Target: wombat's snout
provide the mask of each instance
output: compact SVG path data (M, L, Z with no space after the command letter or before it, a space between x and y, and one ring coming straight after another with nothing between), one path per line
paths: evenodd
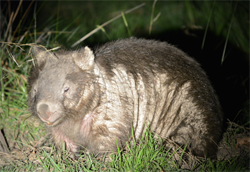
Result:
M39 116L41 120L45 122L49 125L52 125L57 119L57 115L51 110L51 106L46 103L42 102L38 104L37 107L37 111Z
M49 106L46 104L41 104L38 108L38 113L41 114L42 114L43 118L47 119L51 114L49 111Z

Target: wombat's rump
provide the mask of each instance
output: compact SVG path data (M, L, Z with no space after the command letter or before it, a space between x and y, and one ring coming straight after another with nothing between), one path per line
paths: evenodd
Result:
M194 154L200 156L210 156L215 155L222 132L223 119L219 101L205 73L197 62L178 49L164 42L131 38L108 43L92 51L87 47L83 48L78 51L64 51L52 53L37 47L33 48L33 53L36 58L36 63L31 71L29 81L29 105L31 112L39 117L47 126L51 132L56 144L60 146L64 142L67 148L75 152L81 147L85 147L92 153L100 153L110 151L116 151L116 144L122 147L131 136L131 126L133 126L134 135L137 140L142 136L146 124L150 130L163 138L170 138L178 144L187 144L190 151Z

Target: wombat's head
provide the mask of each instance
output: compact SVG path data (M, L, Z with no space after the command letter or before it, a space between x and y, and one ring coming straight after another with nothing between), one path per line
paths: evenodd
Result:
M35 58L36 62L30 73L29 82L29 106L32 113L39 116L40 119L48 125L53 126L60 124L65 118L77 116L79 112L83 113L91 109L94 100L94 86L95 78L92 72L94 65L94 53L87 47L86 47L78 51L52 53L40 47L34 47L31 52Z

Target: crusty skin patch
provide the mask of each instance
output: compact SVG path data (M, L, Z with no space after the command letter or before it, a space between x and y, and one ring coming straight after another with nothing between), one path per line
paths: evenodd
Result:
M92 153L102 153L116 151L116 142L120 146L124 146L132 135L132 125L136 141L142 136L145 126L149 126L150 130L163 138L170 138L180 145L188 145L189 150L195 155L212 157L217 152L217 146L222 134L223 117L218 99L205 73L197 62L178 49L164 42L141 39L131 38L108 43L92 51L89 47L85 47L77 51L59 51L54 54L39 48L34 48L33 53L36 58L36 64L30 72L29 85L29 107L31 112L42 120L51 132L56 143L59 147L63 141L67 148L73 152L77 152L82 146Z

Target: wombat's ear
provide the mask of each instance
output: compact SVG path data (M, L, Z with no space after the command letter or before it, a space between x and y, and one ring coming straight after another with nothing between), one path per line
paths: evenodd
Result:
M50 58L48 57L53 56L53 54L49 52L44 48L37 46L33 46L32 49L32 54L36 59L36 61L39 67L40 65L45 63L47 58Z
M77 66L78 66L83 70L91 70L93 68L94 64L94 55L92 51L86 46L87 47L83 48L78 52L74 52L72 55L74 61Z

